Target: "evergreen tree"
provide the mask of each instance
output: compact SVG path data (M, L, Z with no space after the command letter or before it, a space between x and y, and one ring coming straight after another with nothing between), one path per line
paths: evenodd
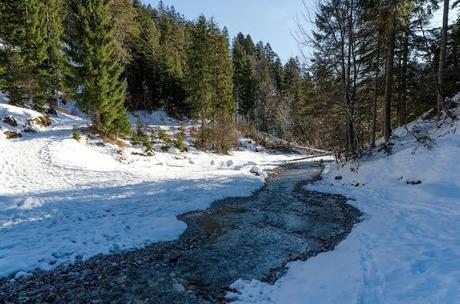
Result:
M249 35L246 39L242 33L237 35L234 41L232 53L232 58L234 69L233 81L234 85L234 97L237 103L238 114L244 117L247 122L255 122L256 88L256 82L254 76L254 68L252 55L254 54L253 43Z
M159 30L155 22L155 12L147 7L135 5L137 11L136 18L139 29L139 33L131 50L132 58L127 67L127 76L129 96L128 104L130 110L153 110L159 106L160 92L160 71L159 67L160 61L160 46L159 42L160 34Z
M211 31L212 52L211 65L213 76L213 106L214 116L224 114L230 117L234 116L233 82L232 80L233 74L233 68L230 56L228 32L226 28L221 32L215 24Z
M6 86L11 102L18 104L23 104L26 98L38 104L43 103L45 96L44 89L41 83L41 72L46 56L46 45L45 41L46 31L45 7L42 1L38 0L29 0L21 1L7 0L2 2L1 11L1 22L2 26L1 33L4 45L2 52L4 57L3 61Z
M46 21L45 6L42 0L24 0L21 9L21 22L23 22L23 30L18 40L19 55L24 66L26 77L25 82L28 99L41 106L46 100L46 96L45 89L42 84L43 70L43 66L47 57L47 45L45 40L46 34Z
M187 40L192 28L186 21L171 8L166 7L160 3L158 14L158 27L160 31L160 62L159 66L160 72L160 88L161 86L160 98L162 101L162 107L172 114L189 114L188 106L186 103L186 93L184 81L188 61L187 58L189 45Z
M188 52L189 63L186 83L190 106L191 108L191 117L201 119L204 125L204 120L209 118L212 112L213 82L214 81L211 66L211 60L212 56L211 47L211 32L209 24L204 16L200 16L195 25L192 34L191 43Z
M115 52L116 41L114 27L110 17L110 7L113 1L107 0L81 0L71 2L72 13L71 30L67 39L68 53L72 61L71 80L76 98L82 108L88 113L92 114L94 119L94 126L97 131L105 135L123 135L130 132L130 124L126 114L124 103L126 90L126 82L120 79L124 71L119 53Z
M44 3L45 21L46 33L44 42L46 47L46 58L40 68L41 85L42 85L45 91L45 100L47 101L54 100L57 106L59 99L59 93L62 92L63 86L63 74L64 60L62 52L62 40L64 32L63 17L64 11L62 1L58 0L45 0Z

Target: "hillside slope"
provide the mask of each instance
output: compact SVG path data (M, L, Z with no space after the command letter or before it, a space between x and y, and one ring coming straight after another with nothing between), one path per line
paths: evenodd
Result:
M351 199L351 204L359 208L365 215L346 240L341 243L334 251L322 254L305 262L293 262L286 276L272 286L256 281L251 282L239 281L232 286L237 290L227 296L237 303L360 303L459 303L460 295L460 134L457 130L460 126L460 122L446 119L438 129L436 120L419 120L395 131L393 152L390 156L380 152L364 158L357 162L338 167L334 163L329 166L323 180L309 189L344 194ZM425 144L417 141L411 132L422 141L430 137ZM454 99L460 102L460 94ZM460 110L455 110L458 117Z

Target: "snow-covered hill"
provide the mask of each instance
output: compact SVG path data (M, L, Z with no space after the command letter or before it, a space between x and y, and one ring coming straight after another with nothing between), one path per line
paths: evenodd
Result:
M292 262L287 274L273 286L256 281L251 282L239 281L233 285L237 292L228 295L238 303L396 303L460 303L460 134L457 130L460 126L460 122L446 119L438 129L436 120L419 120L395 131L393 152L391 156L381 152L342 167L330 164L324 180L309 188L320 191L341 193L353 199L349 202L365 213L363 220L334 251L322 254L305 262ZM460 94L453 100L460 101Z
M4 136L0 137L0 277L15 272L19 277L36 268L49 269L61 264L94 256L142 246L154 242L176 239L186 228L184 223L176 219L177 215L188 211L207 208L214 200L230 196L246 196L263 184L263 177L250 173L272 168L282 162L298 157L294 155L259 153L244 149L227 156L201 152L191 149L186 153L155 152L154 156L146 157L132 152L142 152L142 147L128 147L122 148L83 136L80 142L72 139L72 128L84 128L88 122L85 118L62 113L51 117L52 122L49 127L40 127L24 132L30 125L27 121L43 115L34 111L9 105L0 95L0 134L10 131L23 133L21 138L8 139ZM137 114L132 120L142 119L144 124L168 130L179 128L179 122L171 119L163 113ZM17 121L16 127L2 121L11 116ZM67 106L67 113L76 112Z

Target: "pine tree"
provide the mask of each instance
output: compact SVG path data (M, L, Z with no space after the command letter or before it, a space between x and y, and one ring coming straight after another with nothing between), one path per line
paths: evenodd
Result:
M24 0L21 12L21 17L23 24L23 30L18 42L19 52L23 66L24 65L26 76L26 89L29 101L34 101L40 107L46 100L45 89L41 83L42 77L42 68L47 56L47 47L45 39L46 35L46 29L45 6L42 0Z
M48 101L54 100L56 107L59 101L59 95L63 88L63 76L64 60L62 52L62 40L64 32L63 17L64 12L63 8L62 1L58 0L44 0L45 11L45 18L46 34L45 38L46 52L46 59L40 67L40 72L41 84L45 90L45 99Z
M0 17L2 26L1 32L3 43L5 86L10 98L11 102L18 104L23 104L26 98L38 104L42 104L45 98L44 88L41 84L41 71L43 64L46 59L46 45L45 41L46 31L46 23L44 11L45 6L41 0L28 0L22 1L6 0L2 2Z
M230 56L228 32L226 28L221 32L215 24L212 29L211 36L212 50L211 65L213 76L213 108L214 116L223 114L233 118L234 113L233 84L232 78L233 76L233 68Z
M144 7L139 4L134 4L137 11L136 16L136 21L138 24L139 31L134 44L131 50L132 58L127 67L127 75L129 98L127 101L129 109L134 110L152 110L158 107L160 96L160 71L159 67L160 61L160 46L159 42L160 34L159 30L155 22L155 12L151 9Z
M204 120L209 118L212 113L213 83L213 76L211 68L211 60L212 56L211 47L211 40L210 27L205 17L200 15L195 25L192 34L192 39L190 47L188 51L189 64L186 83L190 106L191 106L191 114L192 118L198 118L202 120L204 126Z
M81 0L72 2L71 7L72 11L71 34L67 37L68 53L72 61L72 71L70 75L76 98L83 110L93 115L95 129L103 135L124 135L130 132L130 125L124 105L126 88L126 82L121 79L124 70L119 53L115 51L116 41L114 29L110 16L110 7L113 1L107 0Z
M254 45L250 36L244 37L243 33L239 33L234 41L232 53L232 58L234 69L233 81L234 85L234 98L237 103L238 114L244 117L245 120L249 122L254 122L256 117L255 113L256 99L256 92L257 86L254 73L255 70L252 57L255 52Z
M192 27L189 22L187 22L171 8L166 7L160 3L158 14L158 27L161 33L160 40L160 63L159 67L160 71L160 96L162 103L162 107L171 114L179 113L184 114L183 112L189 113L188 105L186 103L185 80L187 67L188 43L188 36L191 35Z

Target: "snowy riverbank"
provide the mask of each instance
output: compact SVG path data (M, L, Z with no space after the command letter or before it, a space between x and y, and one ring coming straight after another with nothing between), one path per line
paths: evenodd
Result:
M263 185L264 176L255 176L251 171L268 169L299 156L256 152L246 149L227 156L195 151L184 153L177 152L171 153L156 152L153 157L133 156L134 148L121 149L112 145L87 144L84 140L77 142L71 138L73 127L82 127L88 123L84 118L61 113L56 117L51 116L53 123L49 128L37 128L35 133L24 133L22 138L8 140L2 136L0 141L0 276L19 272L18 277L36 268L47 269L79 259L87 259L98 254L107 254L127 249L141 247L150 243L175 239L185 230L186 224L176 219L176 215L189 211L206 208L215 200L231 196L246 196ZM28 119L38 116L37 112L8 105L3 101L0 105L1 119L9 115L14 116L18 123L18 128L2 122L0 126L2 135L5 130L20 131ZM166 129L180 125L178 121L161 119L149 123ZM164 117L164 115L152 115L152 117Z
M231 296L238 299L237 303L386 303L458 303L460 298L460 135L457 130L460 126L460 122L448 120L438 129L435 121L420 120L409 125L408 129L420 138L428 135L433 141L426 141L433 147L429 150L403 128L395 131L393 154L389 156L380 153L341 168L331 165L323 180L308 189L343 194L354 200L349 202L365 214L362 222L357 225L347 239L340 243L334 251L322 254L307 261L292 263L287 275L273 285L257 282L238 281L232 286L239 292ZM455 100L460 100L460 94Z

